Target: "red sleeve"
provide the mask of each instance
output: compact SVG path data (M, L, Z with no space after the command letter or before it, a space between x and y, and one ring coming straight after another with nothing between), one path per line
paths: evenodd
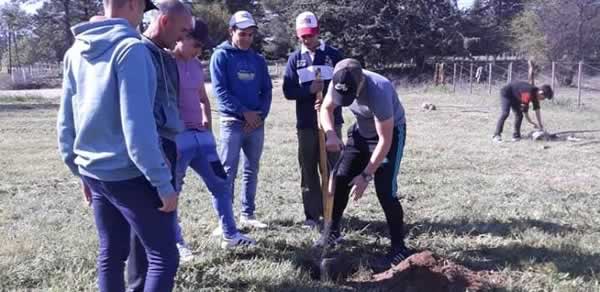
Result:
M530 92L522 92L520 95L521 102L528 105L531 102L532 96Z

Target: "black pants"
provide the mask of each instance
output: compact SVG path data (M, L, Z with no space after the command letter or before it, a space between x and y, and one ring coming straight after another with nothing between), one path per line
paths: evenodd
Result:
M298 158L301 174L301 186L302 198L304 209L304 213L307 220L313 220L317 221L322 216L323 210L323 203L319 171L319 159L320 161L318 129L297 129L298 143ZM331 168L335 165L339 157L339 153L329 153L328 154L328 161ZM341 134L341 126L336 126L336 133L340 138Z
M143 246L137 234L132 231L130 235L130 250L127 262L127 292L144 292L145 283L148 267L147 255ZM171 182L175 189L176 188L175 177L177 154L177 148L175 142L167 139L161 138L161 147L166 159L170 166L172 178Z
M384 161L374 174L374 180L375 188L379 202L382 207L385 214L391 238L392 247L404 247L404 242L403 209L397 197L397 188L396 179L399 169L404 147L406 134L406 128L404 124L395 128L393 132L393 138L391 147ZM350 182L364 170L372 154L374 148L378 141L378 137L369 138L365 138L360 135L355 125L348 130L348 138L347 143L333 172L335 188L332 222L331 228L333 232L339 232L341 220L349 199L349 194L351 190Z
M523 114L521 108L521 104L520 100L512 95L509 89L505 87L501 91L501 114L497 122L496 129L494 135L500 136L503 131L504 122L508 118L511 108L515 116L515 120L513 136L515 138L520 138L521 134L520 130L523 119Z

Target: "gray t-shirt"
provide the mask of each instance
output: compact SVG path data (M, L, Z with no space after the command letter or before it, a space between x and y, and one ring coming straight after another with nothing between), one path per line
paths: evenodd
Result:
M382 121L393 118L395 127L402 126L405 122L405 112L392 83L382 75L363 69L366 78L365 83L366 88L360 94L349 107L349 108L356 118L358 128L360 135L366 138L371 138L377 136L375 124L375 119ZM337 105L341 105L341 101L334 98L333 102ZM327 92L333 90L331 83Z

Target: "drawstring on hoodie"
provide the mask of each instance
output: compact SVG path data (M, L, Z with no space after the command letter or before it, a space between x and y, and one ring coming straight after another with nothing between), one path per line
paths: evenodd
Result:
M164 88L165 92L165 96L167 97L167 106L169 107L171 106L170 101L170 100L167 88L169 85L167 82L166 73L165 73L164 56L161 54L159 54L161 63L161 69L163 77L163 81L165 84Z

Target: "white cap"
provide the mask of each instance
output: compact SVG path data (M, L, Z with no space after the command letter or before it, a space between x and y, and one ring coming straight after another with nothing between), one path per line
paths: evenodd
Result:
M306 35L311 34L319 34L319 27L316 15L314 13L306 11L298 15L296 19L296 31L298 36Z
M232 15L229 21L229 27L231 28L235 26L236 27L241 29L245 29L251 27L255 27L257 26L251 14L247 11L238 11Z

